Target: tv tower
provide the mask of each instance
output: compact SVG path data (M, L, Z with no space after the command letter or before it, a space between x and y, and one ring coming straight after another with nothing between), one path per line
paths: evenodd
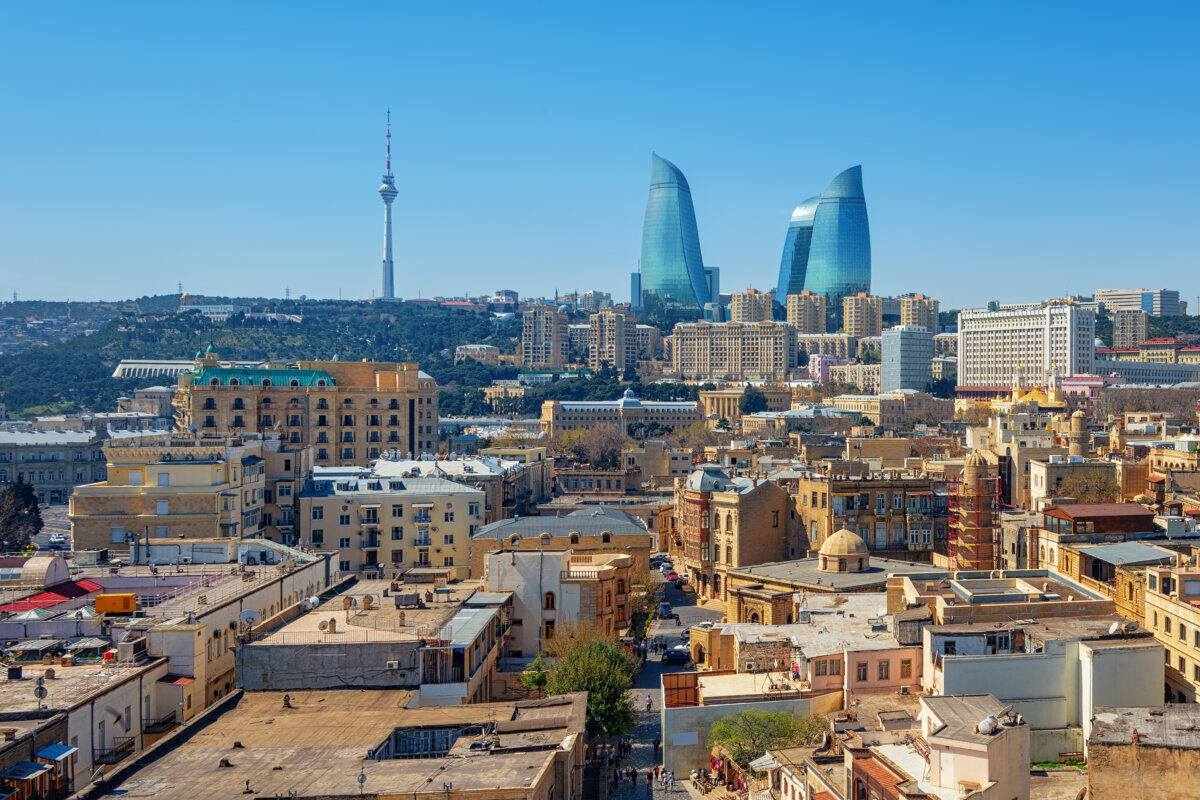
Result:
M386 171L382 179L382 184L378 190L385 206L384 253L382 267L382 299L395 299L392 242L392 204L398 193L394 183L394 177L391 169L390 148L391 135L390 130L390 107L387 114L386 149Z

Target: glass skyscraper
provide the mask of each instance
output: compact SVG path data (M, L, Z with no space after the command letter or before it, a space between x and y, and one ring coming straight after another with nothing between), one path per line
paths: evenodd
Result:
M805 287L805 280L813 229L814 216L820 197L815 195L797 206L790 219L782 256L775 297L776 302L786 307L786 296L790 294L800 294Z
M644 220L640 268L641 281L640 288L643 296L655 296L665 305L679 305L702 309L711 299L704 269L690 188L682 172L673 164L654 153L652 157L651 182Z
M871 265L869 226L862 183L861 166L853 166L835 177L820 197L814 214L804 287L816 294L839 297L870 291Z

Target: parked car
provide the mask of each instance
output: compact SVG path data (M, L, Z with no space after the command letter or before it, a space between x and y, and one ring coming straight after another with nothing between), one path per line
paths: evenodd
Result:
M679 575L673 570L668 572L665 577L670 581L674 581L679 578Z
M661 660L663 664L676 664L687 665L691 660L690 653L687 648L672 648L662 655Z
M702 621L693 626L699 628L710 629L714 627L714 621Z

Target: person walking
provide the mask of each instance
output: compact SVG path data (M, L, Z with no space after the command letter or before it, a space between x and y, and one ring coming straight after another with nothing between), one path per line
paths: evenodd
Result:
M648 694L645 699L645 705L647 714L652 710L652 697Z
M659 738L656 737L652 742L653 746L653 756L657 761L660 745L661 743Z

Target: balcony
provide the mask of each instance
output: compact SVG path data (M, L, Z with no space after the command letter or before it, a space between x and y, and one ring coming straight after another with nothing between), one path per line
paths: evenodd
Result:
M95 749L93 753L93 762L99 764L116 764L128 757L133 752L135 744L135 737L113 737L113 748Z
M367 536L359 543L359 548L364 550L369 549L377 549L380 545L378 536Z
M414 542L413 546L420 547L431 547L431 539L427 536L424 537L418 537Z
M431 524L431 518L430 513L427 512L423 513L417 513L414 517L413 521L417 524Z
M171 711L171 712L157 719L146 721L143 725L143 733L151 734L164 732L174 727L177 723L177 711Z

